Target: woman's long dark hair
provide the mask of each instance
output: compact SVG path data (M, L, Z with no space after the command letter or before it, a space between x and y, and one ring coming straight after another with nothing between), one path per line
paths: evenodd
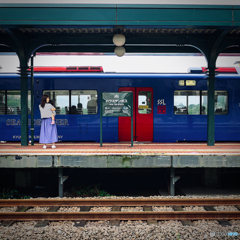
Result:
M55 109L54 102L53 100L49 100L49 102Z
M47 95L43 95L41 99L41 104L40 104L42 108L44 108L46 103L46 99L50 97Z

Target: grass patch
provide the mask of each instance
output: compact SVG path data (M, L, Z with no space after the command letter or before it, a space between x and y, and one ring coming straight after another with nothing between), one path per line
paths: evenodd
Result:
M101 184L93 184L86 186L87 185L77 186L73 187L72 190L72 194L70 194L74 197L98 197L113 196L106 192L105 190L101 189Z
M22 193L21 193L17 190L16 189L12 189L12 190L7 188L6 190L5 188L1 190L0 193L0 199L28 199L31 197L26 195Z

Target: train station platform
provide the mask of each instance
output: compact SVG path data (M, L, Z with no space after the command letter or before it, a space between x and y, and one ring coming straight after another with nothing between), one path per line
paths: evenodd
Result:
M50 145L45 149L42 148L43 144L36 143L33 145L23 146L18 142L8 142L4 143L0 143L0 168L62 168L66 167L81 168L170 168L197 168L201 167L210 168L227 168L240 167L240 143L215 143L215 146L207 146L207 142L199 143L160 143L134 142L133 148L130 143L104 143L102 148L99 143L75 142L77 143L61 142L56 144L57 148L53 150Z

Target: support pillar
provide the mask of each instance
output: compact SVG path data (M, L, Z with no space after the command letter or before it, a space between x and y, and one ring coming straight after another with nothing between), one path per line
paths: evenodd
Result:
M28 66L26 65L22 67L20 67L21 87L21 146L28 146ZM20 66L22 65L20 61Z
M31 59L31 129L30 127L31 133L31 144L33 147L34 143L34 78L33 63L33 57L34 57L32 54Z
M63 169L61 168L57 169L59 170L58 176L59 180L59 197L63 198L63 190L64 184L63 186L64 181L69 177L67 176L63 176Z
M207 112L208 115L207 120L207 145L210 146L214 146L215 138L215 67L209 67L208 70L208 93ZM215 61L214 64L215 66Z
M180 176L175 176L175 170L172 166L170 174L170 187L169 185L170 189L170 194L171 196L175 196L175 186L176 180L177 182L180 178Z

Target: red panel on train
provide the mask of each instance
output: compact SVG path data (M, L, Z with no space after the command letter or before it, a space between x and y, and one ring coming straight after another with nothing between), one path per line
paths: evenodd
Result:
M81 72L85 73L92 72L103 72L103 67L99 66L81 66L77 67L77 66L68 67L64 67L58 66L60 67L43 66L45 67L34 67L34 72Z
M125 91L129 91L133 92L133 129L134 141L153 141L153 89L151 88L137 87L139 88L129 87L123 87L119 88L119 92ZM119 117L119 141L131 141L131 117Z

